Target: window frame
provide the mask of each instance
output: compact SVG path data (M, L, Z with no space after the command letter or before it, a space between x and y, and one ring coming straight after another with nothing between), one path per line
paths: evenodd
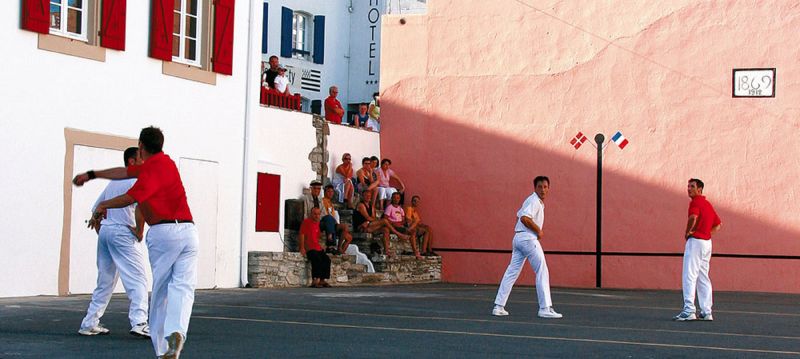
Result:
M203 58L205 53L203 53L205 38L206 19L204 16L205 1L201 0L197 0L197 14L189 14L187 11L187 5L190 0L180 0L181 7L180 11L173 9L173 16L178 12L180 21L179 28L180 34L172 32L173 40L173 46L177 35L178 43L178 56L172 55L172 61L178 63L201 68L204 68ZM195 41L195 60L190 60L186 58L185 50L185 46L187 38L191 39ZM189 16L194 17L196 21L194 37L188 36L186 30L187 23L186 18Z
M313 34L314 16L309 13L301 11L294 11L292 19L292 57L308 61L311 61L313 45ZM299 31L298 26L298 18L302 18L305 25L303 29L303 38L301 44L303 45L302 49L297 47L297 35Z
M93 8L89 2L97 0L81 0L81 4L80 8L69 6L69 0L50 0L48 1L51 19L51 24L49 28L49 34L68 38L88 43L90 42L89 29L89 14ZM69 18L68 14L70 8L79 10L81 14L81 34L77 34L69 32L68 27L68 22ZM53 6L59 6L60 10L59 15L61 19L60 26L57 28L52 25L53 22L52 11ZM58 2L60 4L54 4L54 2Z

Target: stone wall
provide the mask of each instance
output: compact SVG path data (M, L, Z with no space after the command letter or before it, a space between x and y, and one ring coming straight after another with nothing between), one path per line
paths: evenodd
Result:
M402 255L383 261L383 272L375 273L365 273L365 266L355 263L355 257L347 255L328 255L331 259L331 278L328 282L335 286L428 283L441 281L441 257L426 257L422 260L417 260L412 256ZM261 288L301 287L310 284L310 264L297 252L248 252L248 279L250 287Z

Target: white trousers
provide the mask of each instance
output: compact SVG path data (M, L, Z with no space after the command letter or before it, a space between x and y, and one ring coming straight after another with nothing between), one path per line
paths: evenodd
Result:
M197 266L199 239L194 223L185 223L173 224L154 224L147 233L147 242L153 275L153 286L150 310L150 333L154 348L157 356L163 355L168 349L166 337L175 332L179 332L186 338L190 318L194 300L194 292L197 280Z
M550 291L549 274L543 251L539 242L534 236L528 233L518 233L514 235L513 244L513 248L511 260L506 270L501 283L494 304L501 306L505 306L513 286L519 275L526 260L528 260L536 275L536 287L539 306L540 309L552 306Z
M98 325L108 305L118 280L121 279L130 303L129 310L129 320L132 327L141 323L147 322L148 300L148 294L145 270L145 262L142 248L129 228L121 225L102 225L99 234L97 248L97 266L98 272L96 289L93 291L91 303L81 324L81 328L91 328Z
M379 187L381 186L377 187L378 193L378 199L380 200L391 199L392 194L398 191L393 187Z
M683 263L682 282L684 304L683 311L692 313L696 313L695 300L695 294L697 297L699 306L702 313L711 313L713 304L712 293L712 285L709 276L710 260L712 252L712 244L711 240L704 240L691 237L686 241Z

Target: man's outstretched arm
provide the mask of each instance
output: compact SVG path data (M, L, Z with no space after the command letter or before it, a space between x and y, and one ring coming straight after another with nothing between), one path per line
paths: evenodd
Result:
M81 174L75 176L73 180L73 184L77 186L81 186L90 180L96 178L113 179L124 179L133 177L129 176L126 167L117 167L101 170L90 170L85 173Z

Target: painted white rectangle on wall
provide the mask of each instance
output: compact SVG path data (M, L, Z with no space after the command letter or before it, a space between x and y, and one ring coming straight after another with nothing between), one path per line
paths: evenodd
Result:
M97 265L96 267L98 237L94 230L87 228L87 221L91 216L91 210L97 199L110 182L106 180L95 180L87 182L83 187L73 189L71 213L70 248L69 283L68 291L72 294L85 294L90 293L95 289L97 276ZM76 145L74 149L74 164L75 172L73 176L83 172L90 168L104 168L119 167L124 164L122 151ZM148 282L148 288L151 288L152 280L149 262L145 263ZM145 260L147 261L147 249L142 241L137 246L144 254ZM116 293L124 292L122 284L118 281L114 291Z
M212 288L216 286L216 271L218 200L218 170L219 164L216 162L184 158L179 159L179 170L186 193L188 202L199 237L199 246L197 276L197 289Z
M759 69L733 69L733 97L775 97L775 82L776 68L761 68Z

